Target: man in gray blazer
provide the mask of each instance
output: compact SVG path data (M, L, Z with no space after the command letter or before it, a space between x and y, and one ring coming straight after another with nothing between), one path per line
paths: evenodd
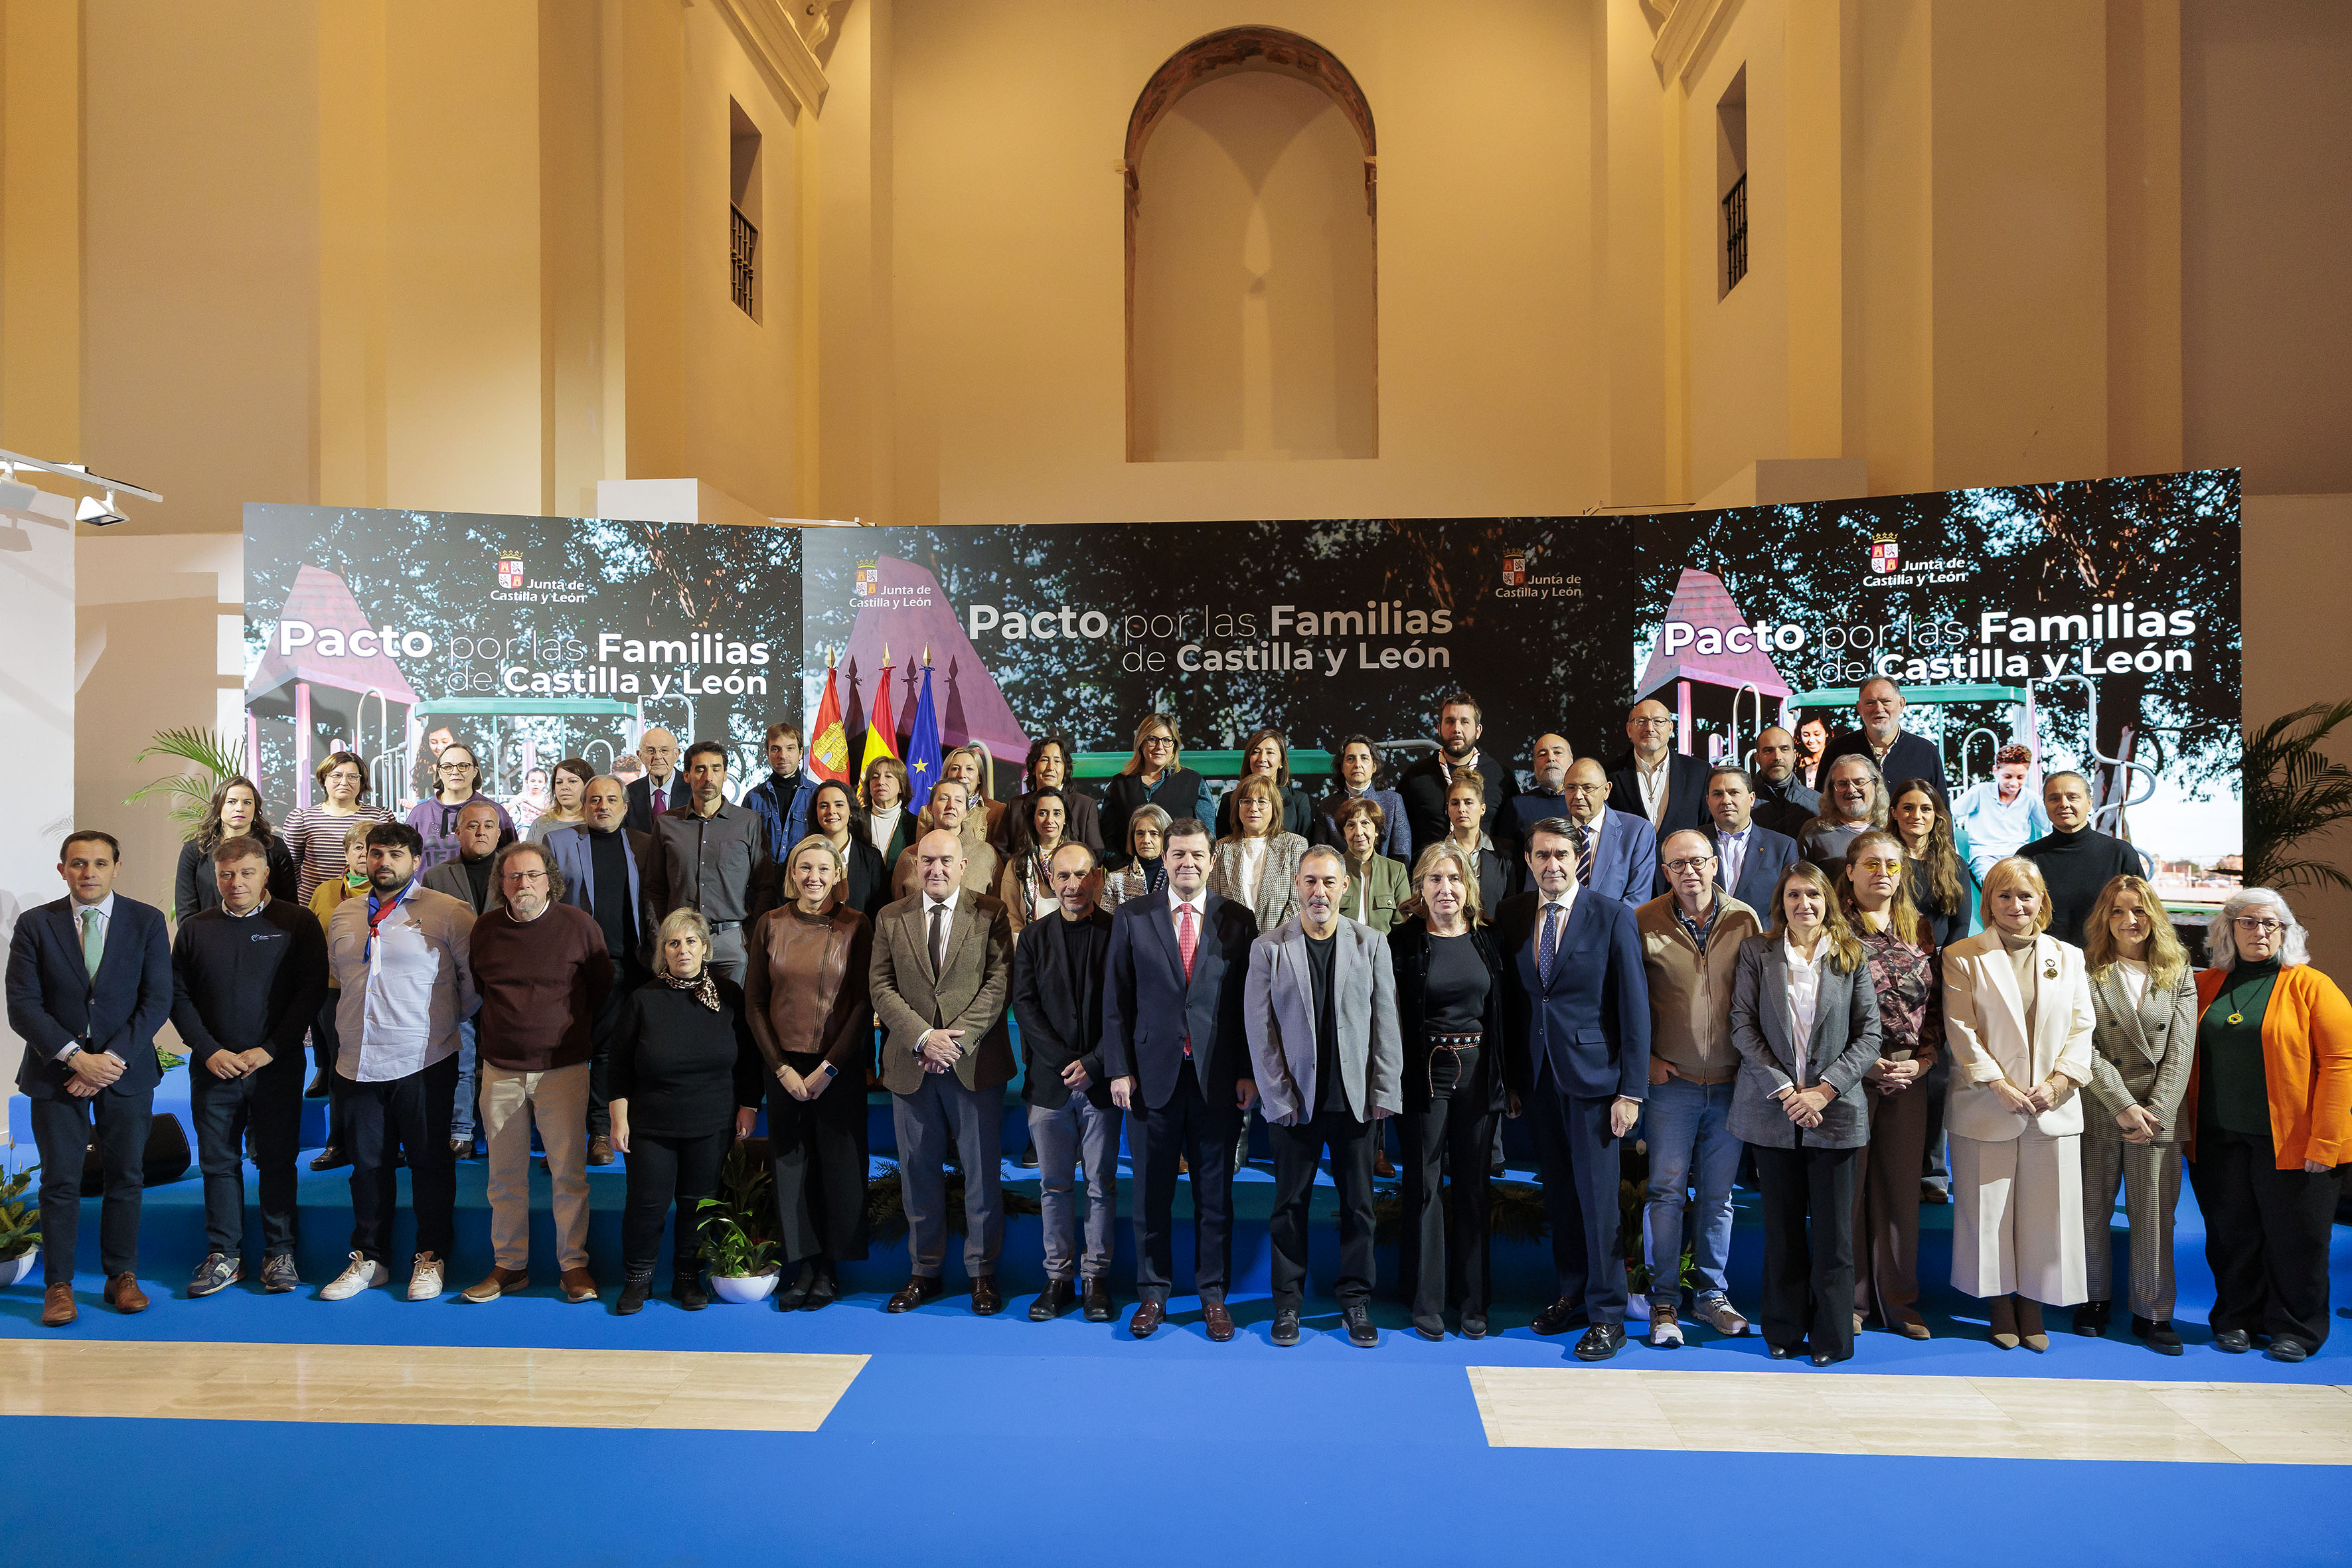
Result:
M910 1280L886 1305L892 1313L910 1310L940 1297L946 1236L943 1164L951 1140L964 1173L967 1228L964 1258L974 1313L992 1316L1003 1306L994 1272L1002 1240L1001 1142L1004 1086L1015 1070L1005 1019L1013 950L1009 918L1001 901L963 889L964 849L958 834L934 828L918 842L919 890L885 907L877 917L870 974L871 1002L887 1035L880 1053L880 1077L890 1092L912 1268Z
M1391 957L1386 941L1368 926L1339 915L1348 878L1339 851L1318 846L1305 852L1295 877L1299 913L1254 942L1244 994L1245 1035L1273 1143L1276 1196L1269 1221L1276 1319L1271 1337L1277 1345L1296 1345L1308 1259L1308 1215L1317 1165L1328 1147L1338 1199L1342 1266L1335 1288L1351 1343L1367 1349L1378 1343L1368 1306L1373 1277L1373 1124L1400 1112L1402 1056Z

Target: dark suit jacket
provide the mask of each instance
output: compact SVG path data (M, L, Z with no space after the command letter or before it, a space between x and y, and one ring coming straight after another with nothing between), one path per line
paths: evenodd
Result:
M1215 892L1203 894L1202 927L1190 984L1184 976L1173 928L1171 895L1166 889L1120 905L1114 914L1104 1003L1103 1062L1110 1077L1138 1077L1147 1106L1164 1106L1176 1090L1188 1037L1201 1092L1212 1106L1232 1105L1235 1082L1250 1071L1243 1000L1252 943L1259 931L1249 909Z
M455 858L429 868L421 878L423 886L455 898L479 915L505 907L503 895L494 874L490 880L484 901L478 909L475 905L471 880L463 858Z
M1705 830L1712 822L1705 800L1709 764L1701 757L1669 752L1667 799L1662 817L1654 828L1661 843L1667 834L1686 828ZM1612 787L1608 806L1648 822L1633 754L1629 752L1619 758L1607 773Z
M23 912L12 938L5 976L9 1025L26 1044L16 1083L32 1100L66 1100L70 1071L54 1059L69 1046L114 1054L124 1062L124 1071L105 1092L130 1096L152 1091L162 1077L153 1037L171 1012L174 987L166 921L162 910L117 894L97 976L88 973L69 896Z
M641 774L626 784L627 810L625 827L650 835L654 818L651 805L651 783L649 775ZM666 811L690 810L692 796L683 765L674 770L668 786Z
M1428 754L1410 764L1398 775L1397 789L1404 805L1412 843L1410 866L1417 861L1420 852L1452 830L1444 805L1448 788L1446 773L1437 754ZM1522 850L1516 836L1518 822L1507 805L1519 793L1516 774L1505 757L1481 752L1476 769L1485 780L1486 814L1482 826L1506 861L1515 861Z
M192 839L184 842L175 871L173 920L184 922L200 910L218 907L221 901L211 854ZM282 839L273 833L264 841L268 869L268 890L271 899L298 902L299 873L292 853Z
M1496 935L1508 956L1510 981L1506 1027L1507 1060L1512 1089L1529 1093L1549 1061L1551 1081L1560 1092L1581 1098L1646 1097L1650 1068L1650 1013L1642 949L1633 911L1624 903L1582 890L1575 898L1553 962L1549 986L1539 981L1537 947L1539 894L1531 891L1506 901L1496 922Z
M563 902L594 914L593 847L584 827L574 826L551 834L545 841L564 880ZM627 892L639 938L639 949L633 956L639 963L651 968L653 939L658 925L645 872L651 850L650 836L623 827L626 848Z
M1102 1050L1104 984L1114 922L1111 913L1097 909L1071 933L1062 929L1070 924L1057 911L1025 926L1015 943L1012 1003L1025 1066L1024 1098L1030 1104L1055 1110L1066 1105L1070 1092L1060 1075L1071 1061L1081 1061L1091 1082L1086 1098L1098 1109L1113 1105ZM1069 934L1079 935L1080 963L1069 963Z
M872 921L877 919L882 909L891 901L891 872L868 838L860 836L853 826L845 859L847 874L846 905ZM780 900L788 900L797 895L793 889L780 889Z
M1659 837L1638 810L1633 813L1604 809L1590 888L1633 909L1654 896L1659 864Z
M1948 808L1951 797L1938 749L1928 740L1906 731L1901 731L1879 768L1890 795L1898 784L1908 778L1925 778L1934 784ZM1828 766L1841 757L1856 753L1871 756L1866 732L1857 730L1831 740L1824 748L1818 778L1826 781Z
M1784 784L1775 784L1755 774L1756 795L1751 815L1754 821L1795 841L1807 823L1819 814L1819 792L1804 785L1793 773Z
M1795 840L1751 821L1747 855L1743 862L1738 887L1725 883L1720 832L1710 828L1707 835L1717 857L1716 882L1764 920L1771 908L1773 888L1781 873L1800 857ZM1660 895L1672 890L1661 860L1655 889Z

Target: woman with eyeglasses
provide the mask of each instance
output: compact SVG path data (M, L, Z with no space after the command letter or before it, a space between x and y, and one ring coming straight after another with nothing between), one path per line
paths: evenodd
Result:
M1204 777L1181 764L1181 744L1175 720L1170 714L1148 714L1136 730L1134 753L1105 790L1101 806L1102 830L1107 847L1127 845L1129 818L1141 805L1158 805L1172 822L1192 819L1208 826L1216 815Z
M2241 1354L2266 1334L2272 1359L2300 1363L2324 1345L2330 1329L2329 1264L2332 1226L2342 1187L2342 1166L2352 1154L2352 1007L2336 984L2310 966L2306 932L2279 893L2258 886L2232 894L2207 927L2210 967L2199 973L2196 1058L2181 1120L2189 1125L2189 1172L2206 1228L2206 1255L2215 1279L2215 1301L2209 1317L2217 1350Z
M320 797L310 805L299 807L287 817L280 834L299 869L295 897L307 907L319 886L342 879L346 870L346 843L352 827L392 819L394 814L387 808L365 804L370 791L368 764L354 752L336 751L326 757L313 769Z
M413 806L406 819L422 839L425 847L418 861L419 873L460 857L457 821L465 805L478 799L497 813L499 828L499 844L512 842L517 836L512 819L505 807L479 791L481 770L469 746L454 741L443 750L435 765L437 784L436 794Z

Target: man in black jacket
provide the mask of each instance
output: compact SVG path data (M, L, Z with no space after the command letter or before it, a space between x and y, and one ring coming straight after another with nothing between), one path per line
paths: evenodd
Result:
M248 1127L258 1176L263 1233L262 1282L268 1292L291 1292L299 1283L293 1255L304 1037L327 992L328 966L324 931L316 918L291 901L269 897L267 851L257 839L242 836L223 840L212 856L220 903L184 921L173 945L173 1023L188 1049L192 1105L204 1190L208 1249L188 1283L190 1298L208 1296L242 1279L244 1216L243 1148Z
M1755 785L1754 821L1792 840L1800 837L1806 824L1820 813L1820 794L1803 784L1797 771L1797 742L1786 727L1768 727L1758 735L1755 752Z
M1094 854L1084 843L1062 844L1048 865L1059 917L1033 921L1019 934L1013 964L1012 1005L1025 1061L1024 1092L1030 1137L1038 1155L1042 1222L1047 1284L1030 1309L1032 1321L1049 1321L1069 1309L1075 1275L1082 1280L1086 1321L1108 1323L1116 1314L1108 1281L1118 1204L1117 1160L1122 1122L1102 1061L1102 998L1113 918L1097 906ZM1074 1160L1083 1170L1087 1193L1083 1258L1076 1256L1077 1229L1072 1204Z
M1608 770L1611 790L1607 806L1650 822L1660 843L1670 834L1684 829L1706 830L1711 822L1706 803L1706 760L1675 750L1676 718L1661 701L1646 698L1633 706L1625 727L1632 749Z
M1404 804L1414 864L1421 851L1452 831L1445 801L1454 771L1468 767L1482 775L1486 809L1484 819L1498 857L1508 867L1520 849L1515 837L1517 819L1506 805L1517 793L1517 778L1506 758L1484 759L1479 749L1484 716L1476 700L1466 691L1457 689L1441 700L1437 718L1436 752L1412 763L1399 775L1397 787Z
M1926 738L1901 730L1901 718L1907 706L1895 681L1883 675L1865 680L1857 692L1856 712L1862 728L1831 741L1822 752L1820 779L1826 781L1828 765L1845 754L1865 754L1878 766L1890 793L1906 779L1925 778L1934 785L1948 809L1950 795L1938 748Z
M2050 894L2049 936L2079 947L2084 944L2085 923L2106 883L2119 874L2146 878L2149 869L2140 852L2126 841L2092 828L2089 781L2080 772L2063 771L2048 774L2043 783L2043 805L2054 831L2021 847L2017 855L2033 862L2042 872Z

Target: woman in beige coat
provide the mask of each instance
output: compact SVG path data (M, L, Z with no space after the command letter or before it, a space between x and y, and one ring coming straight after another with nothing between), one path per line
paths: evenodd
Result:
M2082 951L2046 935L2051 900L2041 872L2032 862L2015 857L1997 863L1983 879L1984 931L1946 948L1943 963L1946 1041L1951 1062L1947 1113L1953 1188L1953 1285L1964 1293L1990 1299L1991 1340L2001 1348L2049 1349L2040 1307L2076 1305L2087 1299L2080 1142L2084 1112L2079 1089L2092 1078L2094 1006Z

